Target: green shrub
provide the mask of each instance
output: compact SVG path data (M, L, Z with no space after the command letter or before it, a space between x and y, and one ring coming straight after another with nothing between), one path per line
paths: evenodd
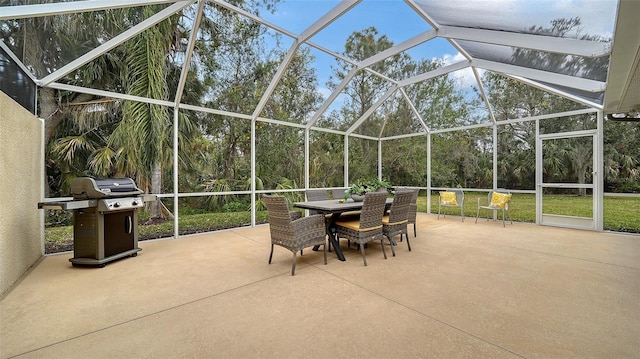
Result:
M249 210L249 206L247 204L240 202L232 202L225 204L223 207L223 211L226 212L244 212Z
M251 212L245 211L243 212L215 213L210 213L187 215L181 215L179 218L179 235L191 234L252 225L251 224ZM45 227L45 253L48 254L73 250L73 225L50 227ZM153 239L171 237L174 235L174 222L170 220L158 223L150 224L145 224L139 219L139 241ZM256 223L258 224L267 222L268 215L266 211L256 211Z
M60 226L67 226L73 224L73 212L65 210L46 210L45 219L45 225L53 227Z
M240 202L229 203L229 211L222 213L204 213L185 215L181 213L179 225L181 235L211 231L251 225L251 212ZM640 198L606 196L604 200L604 229L623 232L640 233ZM45 253L49 254L65 251L73 250L73 229L72 225L55 226L49 223L45 228ZM570 208L572 214L583 215L591 213L591 199L572 196L551 195L547 197L547 205L552 205L548 209L553 212L555 203L565 213ZM514 221L525 222L535 222L535 194L528 194L514 193L511 202L512 217ZM140 240L169 237L174 235L173 221L169 220L159 223L139 225ZM474 218L476 214L478 197L486 203L488 194L480 192L465 192L464 212L466 217ZM256 223L266 223L268 216L267 211L256 211ZM426 196L418 197L418 211L426 212L427 205ZM431 213L438 213L438 197L435 193L431 198ZM456 215L460 214L458 209L444 208L447 214ZM148 216L144 211L140 214L139 223L143 224ZM65 213L71 217L71 211L47 211ZM232 208L240 211L231 211Z
M351 184L349 188L345 192L345 199L352 195L356 195L363 196L369 192L374 192L381 188L385 188L388 192L393 186L388 182L383 180L382 181L375 178L373 179L361 179Z

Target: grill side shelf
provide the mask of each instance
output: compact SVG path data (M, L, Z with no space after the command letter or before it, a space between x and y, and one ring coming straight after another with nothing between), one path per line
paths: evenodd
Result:
M152 202L157 201L157 195L153 194L142 194L142 195L144 202Z
M46 202L38 202L38 209L61 210L70 210L86 208L95 207L97 206L97 200L92 199L90 200L78 200L68 201Z

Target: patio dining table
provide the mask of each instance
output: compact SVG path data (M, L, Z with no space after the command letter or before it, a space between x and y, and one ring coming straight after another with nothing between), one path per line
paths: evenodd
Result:
M336 255L340 261L345 261L344 255L339 245L338 240L335 235L335 223L341 215L346 212L361 210L363 203L362 201L358 202L348 199L343 201L334 199L332 200L310 201L293 203L294 207L316 211L323 214L331 214L330 218L327 222L326 228L330 243L330 244L335 250ZM394 199L389 197L386 201L386 210L390 207ZM315 246L313 250L318 250Z

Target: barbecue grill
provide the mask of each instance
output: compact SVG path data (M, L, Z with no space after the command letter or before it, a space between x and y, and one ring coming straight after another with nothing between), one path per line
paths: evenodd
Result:
M104 267L106 263L128 256L135 257L140 250L138 246L138 209L143 207L146 202L155 201L157 196L144 194L131 178L118 178L96 179L88 177L80 177L74 179L71 185L71 193L73 200L50 202L39 202L38 207L42 209L52 209L73 210L74 236L74 257L69 260L74 265L86 265Z

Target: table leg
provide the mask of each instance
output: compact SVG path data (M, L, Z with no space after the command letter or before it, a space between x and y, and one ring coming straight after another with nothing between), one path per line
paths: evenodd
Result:
M335 227L335 223L341 215L341 213L333 213L331 217L329 225L328 224L329 241L335 249L336 255L340 261L345 261L344 255L339 245L339 242L336 233Z
M345 261L345 258L335 234L335 223L340 216L340 213L333 213L329 222L327 225L326 230L328 236L329 244L329 248L334 247L337 258L341 261ZM314 246L312 250L317 251L319 248L319 246Z
M329 235L329 241L334 248L336 253L337 258L341 261L345 261L345 258L343 253L339 245L339 243L335 236L333 235Z

